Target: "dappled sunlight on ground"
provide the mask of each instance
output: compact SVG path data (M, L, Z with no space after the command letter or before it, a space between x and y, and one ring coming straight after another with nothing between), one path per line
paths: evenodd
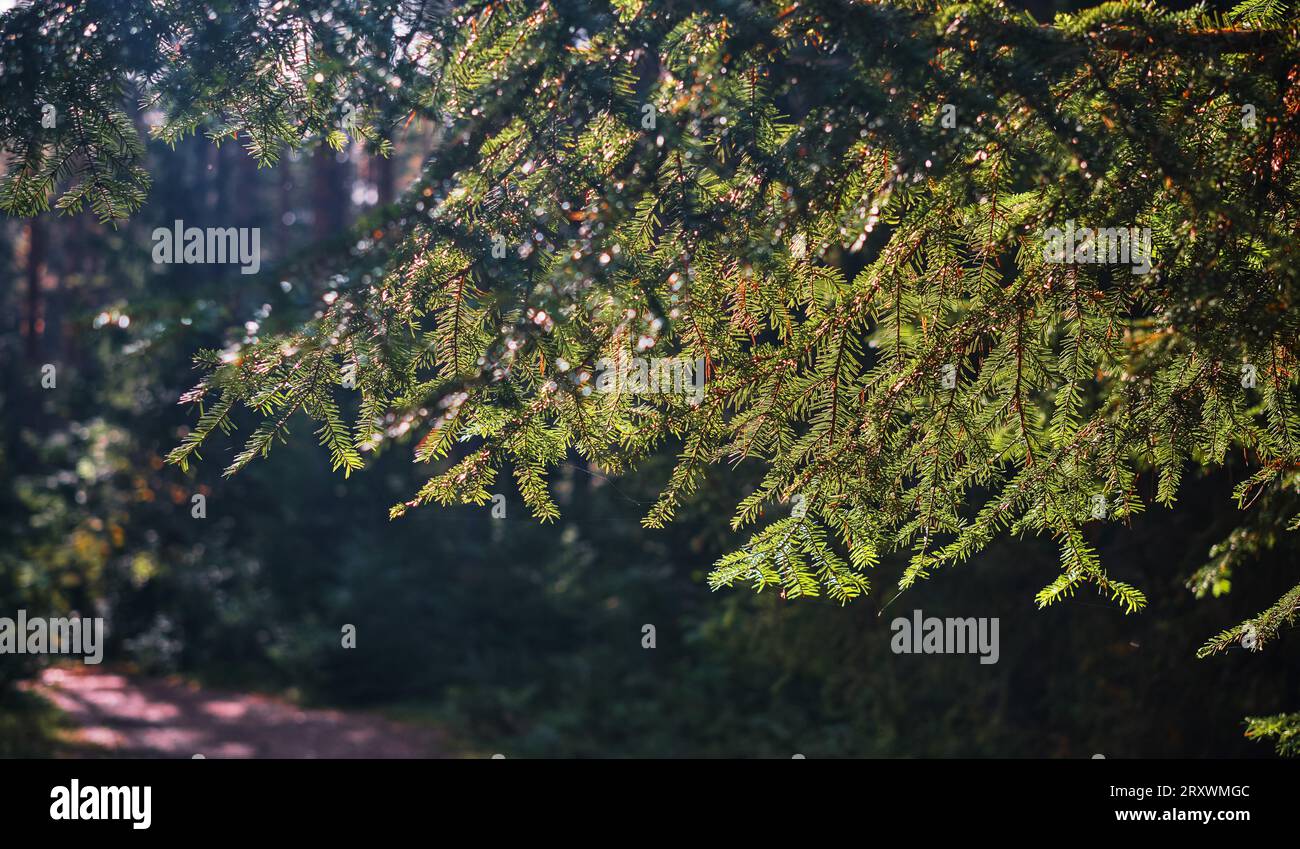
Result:
M72 727L64 740L80 753L130 757L291 758L390 757L435 757L441 749L435 730L407 726L370 715L333 710L306 710L285 701L263 695L214 692L176 681L129 677L79 666L46 669L30 688L65 712Z

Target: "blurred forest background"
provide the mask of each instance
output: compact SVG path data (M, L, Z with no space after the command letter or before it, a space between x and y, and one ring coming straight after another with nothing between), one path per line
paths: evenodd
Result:
M1154 507L1130 526L1094 530L1101 557L1147 593L1151 606L1135 616L1088 594L1040 612L1032 596L1055 573L1057 553L1051 542L1028 539L998 546L965 567L912 590L884 609L900 564L878 566L873 596L850 605L708 590L704 577L714 559L734 547L728 509L753 481L749 469L721 470L668 531L645 531L638 524L671 468L671 453L632 476L611 480L575 459L560 483L561 520L540 526L509 491L507 518L494 520L489 508L420 509L392 523L386 514L430 473L399 447L344 481L302 425L297 439L228 481L219 472L235 445L225 442L187 475L162 461L194 419L176 400L196 379L191 356L257 329L292 326L318 308L329 281L325 262L316 280L282 280L277 265L339 248L369 233L367 217L395 197L437 143L436 131L417 122L396 130L396 154L385 161L356 148L286 158L260 171L237 145L214 146L201 138L148 150L155 187L142 213L114 229L85 216L0 221L0 615L101 615L107 620L106 664L141 675L182 675L215 686L287 694L308 704L365 709L445 729L451 755L509 750L513 756L779 756L1003 757L1272 756L1272 747L1244 739L1242 717L1291 710L1300 702L1300 670L1294 636L1257 656L1243 650L1199 661L1194 652L1212 634L1266 607L1293 582L1295 548L1278 547L1222 596L1197 600L1184 582L1235 524L1232 470L1191 481L1175 512ZM1001 662L982 666L976 657L893 655L888 622L919 607L926 615L1001 617ZM261 227L263 270L247 276L231 265L154 265L150 232L179 219L188 226ZM52 711L16 685L38 668L32 656L0 655L0 757L58 754ZM340 648L342 625L357 626L357 648ZM57 366L57 388L41 388L41 366ZM190 516L195 492L207 497L207 518ZM656 626L657 647L642 648L644 624Z

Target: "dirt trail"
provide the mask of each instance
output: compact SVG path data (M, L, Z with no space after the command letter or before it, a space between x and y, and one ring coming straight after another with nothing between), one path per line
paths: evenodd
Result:
M432 729L411 727L366 714L332 710L304 709L268 696L213 691L173 681L130 677L85 666L46 669L31 687L66 713L73 727L66 740L78 754L127 757L222 758L260 758L435 757L439 751L438 734Z

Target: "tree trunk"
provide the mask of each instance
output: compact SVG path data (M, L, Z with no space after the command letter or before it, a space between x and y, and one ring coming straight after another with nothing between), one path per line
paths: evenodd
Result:
M347 225L347 216L349 200L346 182L348 163L339 163L333 150L322 148L315 152L312 162L312 194L314 218L314 237L318 242L338 235Z
M44 274L47 241L46 226L39 218L30 218L27 227L26 290L26 313L24 331L26 344L25 353L30 362L35 362L39 359L42 347L41 343L44 332L44 308L42 290L42 281Z

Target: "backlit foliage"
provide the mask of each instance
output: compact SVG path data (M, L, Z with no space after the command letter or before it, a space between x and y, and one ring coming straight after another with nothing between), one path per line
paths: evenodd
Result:
M299 411L316 420L334 466L349 474L390 440L411 438L433 475L394 515L428 502L484 504L506 470L538 518L555 518L547 473L575 453L607 472L620 472L670 441L681 459L644 523L661 527L707 476L739 463L762 469L761 484L736 507L734 528L760 526L741 549L718 562L710 582L848 601L871 590L870 571L886 554L905 553L900 590L973 556L999 535L1047 534L1060 545L1060 567L1036 598L1043 607L1091 586L1130 612L1144 606L1144 594L1096 556L1085 530L1176 500L1185 473L1241 454L1254 472L1237 490L1243 526L1190 583L1200 593L1225 582L1237 557L1296 527L1300 416L1297 400L1296 134L1300 131L1300 41L1287 3L1249 0L1227 20L1140 3L1110 3L1045 24L995 2L411 2L193 3L171 0L125 15L110 3L22 10L4 20L1 124L12 156L0 199L15 214L90 203L106 219L138 208L143 179L131 162L136 143L119 110L129 89L159 118L150 130L166 140L201 129L271 163L282 146L348 143L337 122L341 103L358 104L368 119L350 135L377 150L412 117L440 126L440 142L402 200L367 223L332 279L307 281L325 294L318 315L294 332L199 356L204 378L185 398L203 411L170 460L185 467L213 431L231 428L241 406L262 417L229 472L266 453ZM1090 227L1150 228L1153 268L1045 262L1043 232L1071 221ZM702 404L680 395L593 392L597 362L631 356L703 359L708 379ZM28 50L32 29L76 35L96 26L83 52ZM1261 645L1294 618L1296 590L1255 622ZM74 119L41 131L30 102L75 99ZM1207 644L1210 652L1239 639L1246 622Z

